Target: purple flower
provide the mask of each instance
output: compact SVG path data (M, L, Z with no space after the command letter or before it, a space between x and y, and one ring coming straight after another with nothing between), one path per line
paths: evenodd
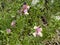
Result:
M6 29L7 34L10 34L11 33L11 29Z
M34 26L35 31L36 30L33 34L34 37L38 36L42 37L43 36L42 33L42 28L41 28L38 26Z
M28 7L27 3L25 6L24 4L21 10L21 12L23 12L25 14L29 14L28 11L30 7L29 5Z

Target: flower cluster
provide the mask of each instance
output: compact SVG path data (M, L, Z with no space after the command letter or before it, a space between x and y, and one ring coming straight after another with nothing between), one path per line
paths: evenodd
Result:
M16 23L16 21L14 19L11 23L11 26L14 27L15 27ZM10 34L11 33L11 29L7 28L6 30L7 34Z

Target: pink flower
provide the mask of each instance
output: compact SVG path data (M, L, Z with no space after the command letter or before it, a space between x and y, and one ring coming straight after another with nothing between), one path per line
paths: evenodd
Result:
M33 34L34 37L38 36L42 37L43 36L42 33L42 28L41 28L38 26L34 26L35 31L36 30Z
M6 29L7 34L10 34L11 32L11 30L10 29Z
M30 7L30 5L29 7L26 3L25 6L24 4L21 10L21 12L23 12L25 14L29 14L28 11Z
M11 23L11 26L14 27L16 23L16 21L14 19Z

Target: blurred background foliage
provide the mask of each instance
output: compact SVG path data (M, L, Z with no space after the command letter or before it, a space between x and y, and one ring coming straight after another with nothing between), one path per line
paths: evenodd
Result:
M54 16L60 16L60 0L39 0L39 3L38 3L34 6L31 5L32 0L0 0L0 45L60 45L60 41L57 39L60 39L60 37L56 31L56 30L60 31L60 20L58 20L54 18L51 17ZM23 15L21 16L18 12L18 10L20 10L24 2L27 2L28 5L31 6L30 10L29 11L29 15ZM43 32L41 33L43 33L43 37L33 37L32 33L35 31L33 28L35 25L39 25L43 28ZM47 27L46 25L45 27L41 19L41 16L45 16L48 23ZM16 26L14 27L15 28L11 27L11 24L12 20L16 20ZM7 34L6 31L7 28L9 28L13 31L12 32L11 34ZM59 38L56 38L57 37Z

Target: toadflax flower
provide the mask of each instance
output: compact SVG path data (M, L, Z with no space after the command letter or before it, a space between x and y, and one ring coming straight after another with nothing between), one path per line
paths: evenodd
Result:
M7 34L10 34L11 33L11 29L6 29Z
M43 36L42 33L42 28L38 26L34 26L35 31L36 30L33 34L34 37L38 36L42 37Z
M11 25L13 28L16 24L16 21L14 19L11 23Z
M28 11L30 7L30 6L25 3L27 2L24 2L23 6L20 12L23 12L25 14L29 14Z

